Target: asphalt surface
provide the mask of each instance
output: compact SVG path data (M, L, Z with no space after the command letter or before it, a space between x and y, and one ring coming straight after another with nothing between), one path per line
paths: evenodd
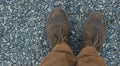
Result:
M108 66L120 66L120 0L0 0L0 66L39 66L42 60L47 54L50 50L48 42L46 36L45 28L46 24L45 24L49 15L53 8L58 6L62 8L67 12L69 19L71 23L71 42L70 42L73 52L77 55L79 51L79 48L82 42L81 36L82 30L82 26L89 14L93 12L99 12L104 14L107 22L107 35L106 40L104 43L102 50L101 49L100 54L106 61Z

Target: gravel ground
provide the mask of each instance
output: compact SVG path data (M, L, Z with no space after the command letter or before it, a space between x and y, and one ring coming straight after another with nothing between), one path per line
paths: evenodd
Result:
M108 66L120 66L120 0L0 0L0 66L39 66L39 65L41 61L46 55L50 50L49 45L46 38L45 26L47 26L45 24L49 14L52 10L54 7L59 6L63 8L68 14L71 24L71 46L73 50L74 54L76 54L78 53L81 42L81 38L82 26L88 16L91 12L100 12L104 14L105 15L108 26L107 27L107 35L106 40L103 46L103 48L100 52L101 56L103 56L104 57L106 61Z

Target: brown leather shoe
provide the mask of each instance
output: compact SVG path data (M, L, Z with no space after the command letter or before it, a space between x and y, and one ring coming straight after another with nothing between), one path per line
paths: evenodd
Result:
M106 27L106 22L103 15L99 13L92 13L88 18L83 27L83 36L82 34L83 38L83 44L82 48L84 48L86 46L92 46L96 48L97 50L98 51L99 51L103 43L104 39L106 35L106 29L105 31Z
M53 49L56 44L60 44L64 42L68 44L69 43L70 33L70 26L68 18L65 12L62 8L58 7L56 7L51 13L48 19L46 28L47 32L47 37L50 43L51 50L52 49L52 47Z

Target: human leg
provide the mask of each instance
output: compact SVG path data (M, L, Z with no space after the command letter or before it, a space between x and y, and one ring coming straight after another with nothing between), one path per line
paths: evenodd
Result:
M64 10L58 7L54 9L50 15L48 19L46 29L47 35L50 45L50 46L52 50L44 59L41 64L41 66L73 66L75 64L76 60L75 58L76 58L73 54L71 48L69 46L70 30L69 21L67 16Z
M104 40L105 36L105 29L106 23L103 15L102 15L98 13L92 13L88 18L83 27L83 36L82 34L83 38L83 42L82 46L80 50L80 52L77 57L77 66L106 66L106 64L104 60L98 53L99 49L100 50Z

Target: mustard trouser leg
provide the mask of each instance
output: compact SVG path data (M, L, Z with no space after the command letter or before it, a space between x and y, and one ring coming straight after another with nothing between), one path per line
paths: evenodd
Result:
M72 52L72 51L68 44L63 43L61 44L57 44L53 50L45 57L40 66L75 66L76 64L76 58Z
M77 65L75 66L107 66L104 60L98 53L94 47L86 46L88 47L83 48L79 54L78 53L77 60Z

